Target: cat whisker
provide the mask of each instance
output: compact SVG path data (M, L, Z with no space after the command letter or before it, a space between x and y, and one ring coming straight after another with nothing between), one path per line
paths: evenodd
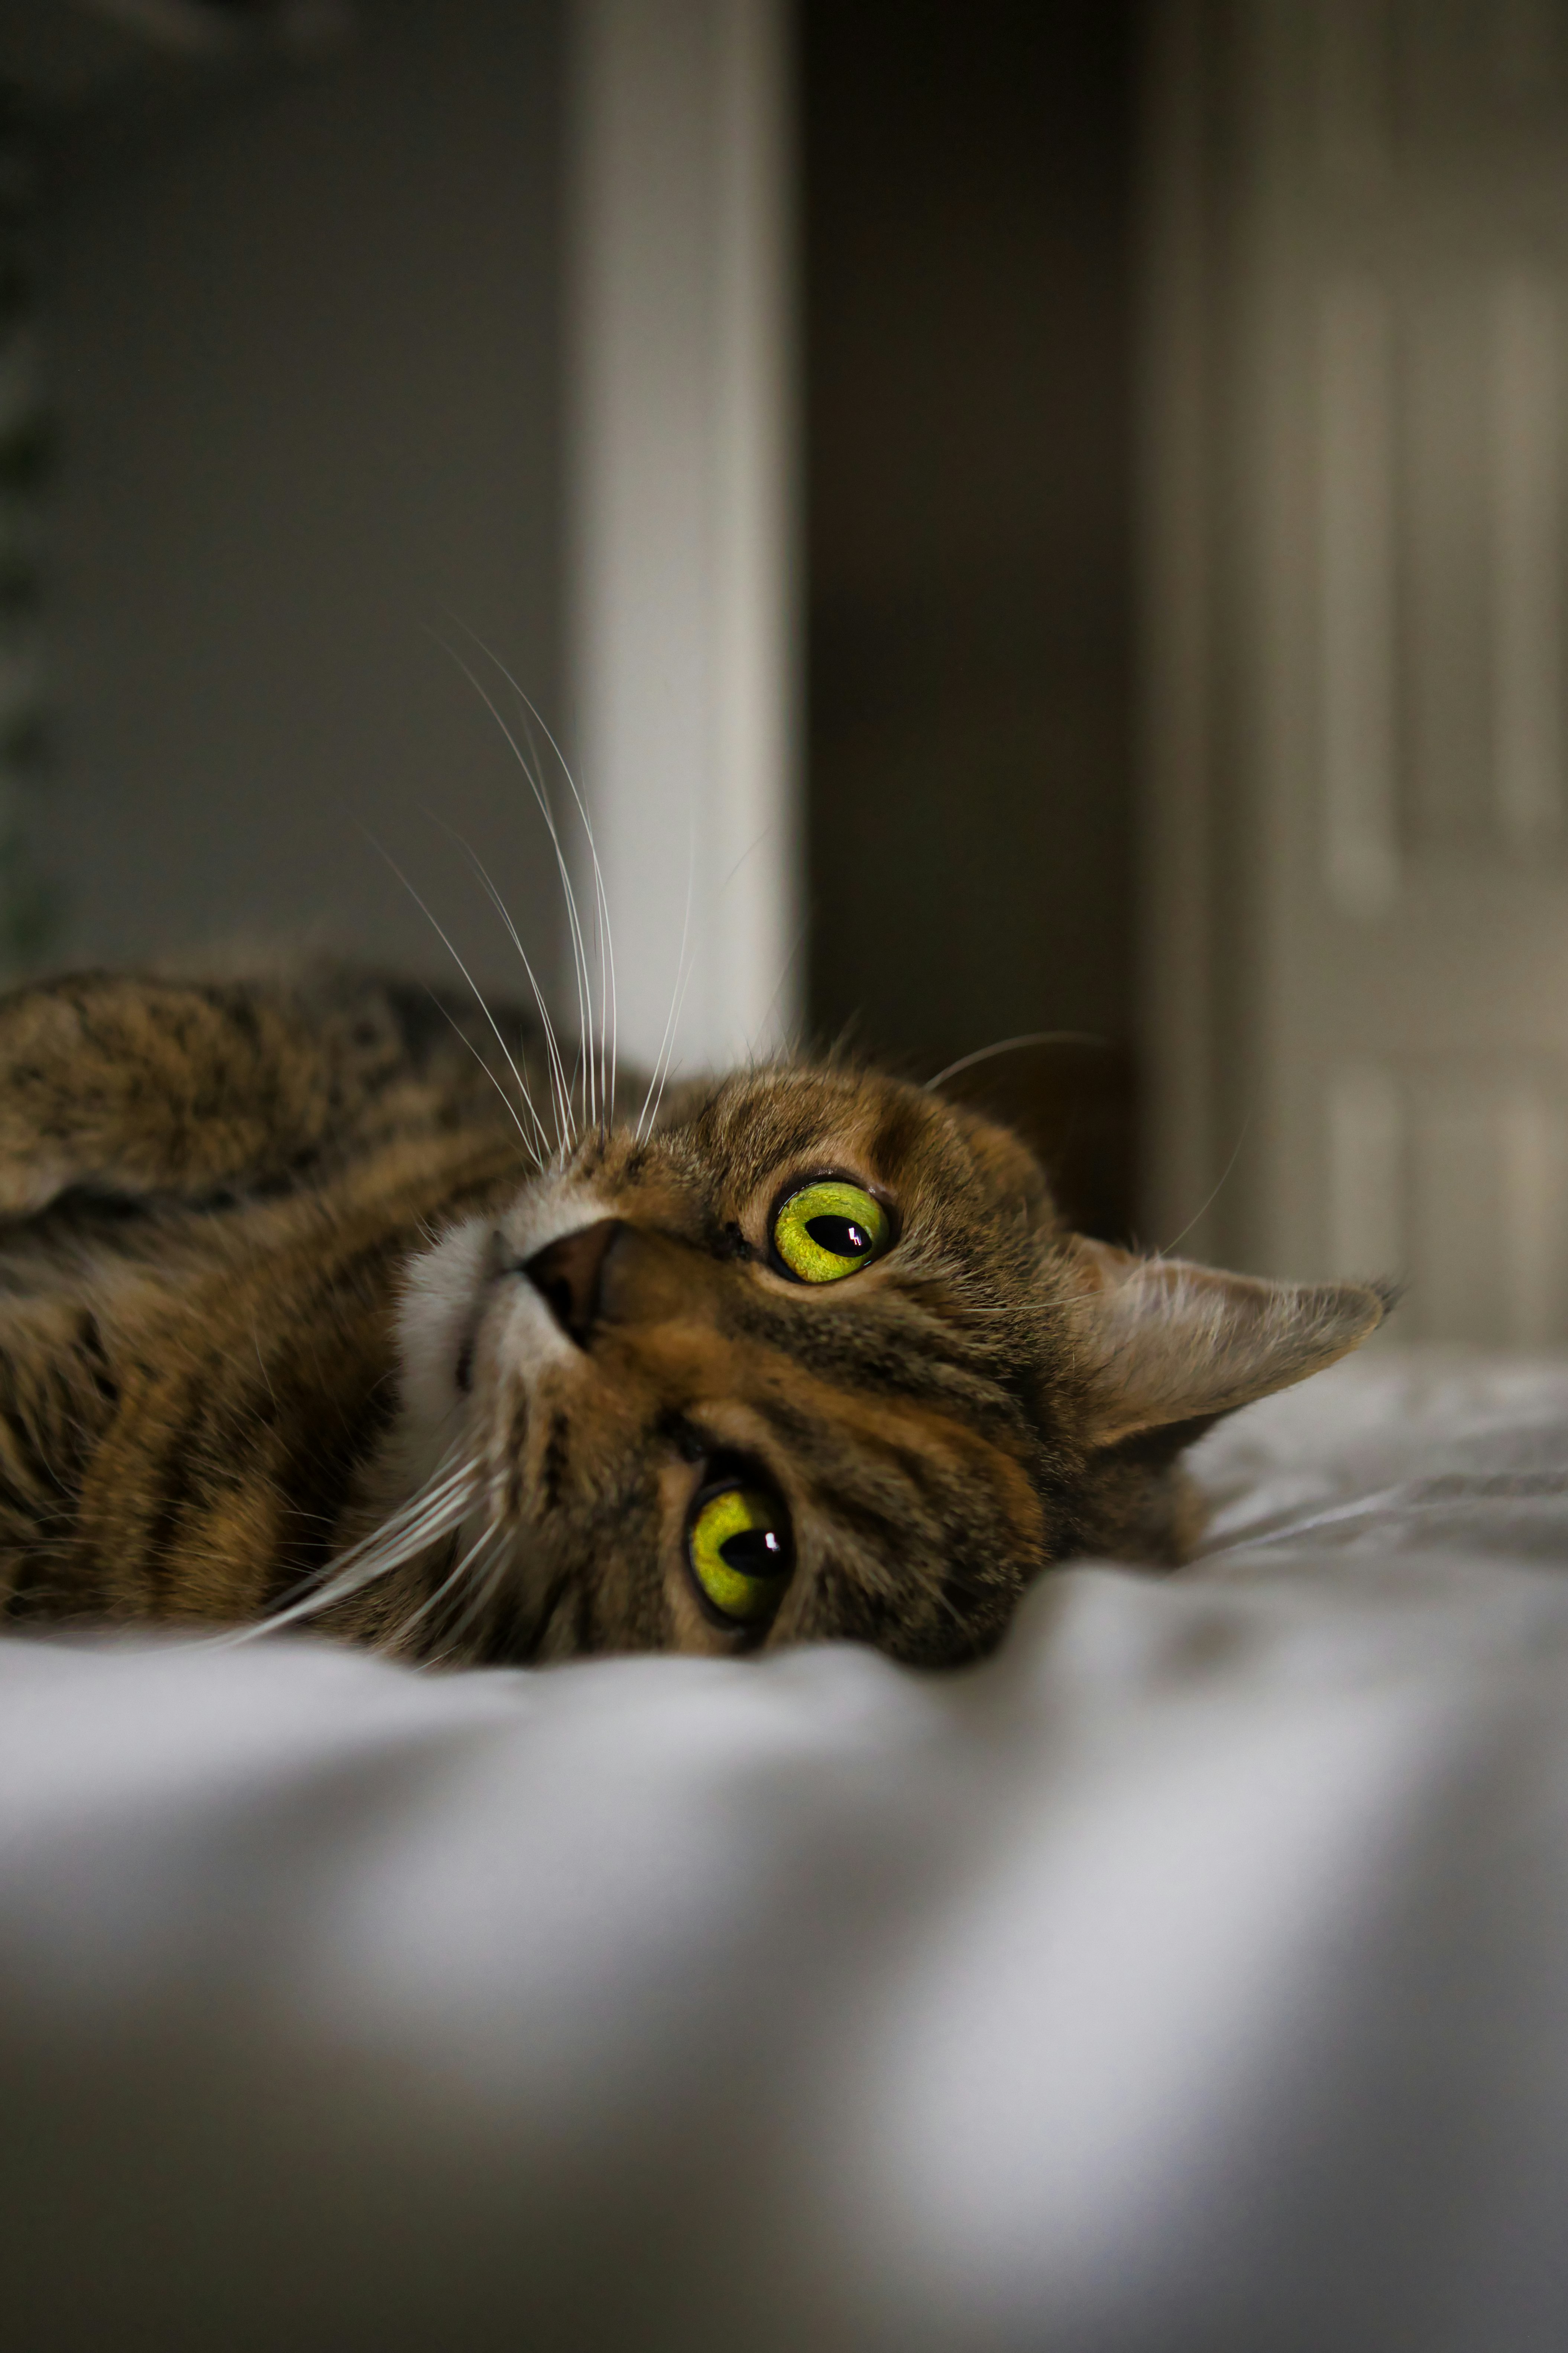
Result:
M471 1509L474 1491L471 1468L451 1493L426 1504L417 1515L401 1523L395 1518L375 1534L341 1556L338 1574L317 1592L291 1607L296 1610L319 1609L415 1556L464 1518Z
M426 992L462 1043L473 1056L503 1101L536 1167L542 1173L550 1143L531 1096L524 1086L523 1100L536 1130L536 1139L530 1139L518 1119L515 1108L500 1082L483 1056L431 988ZM428 1243L434 1244L438 1236L421 1220L420 1229Z
M695 844L689 828L688 874L681 934L670 1005L653 1071L637 1124L636 1138L640 1145L657 1115L656 1088L660 1101L667 1074L667 1054L672 1054L679 1008L684 997L683 969L686 965L695 879Z
M547 806L567 912L579 1005L579 1038L573 1085L581 1080L581 1121L586 1125L597 1115L590 1064L595 1018L592 972L585 928L578 907L570 871L555 824L553 801L544 784L544 765L525 712L521 721L533 790L542 807ZM484 648L488 659L496 659Z
M371 836L366 835L426 918L452 957L494 1035L524 1100L532 1108L527 1087L497 1022L478 986L447 934L424 900L384 847ZM514 1109L512 1115L525 1145L530 1142Z
M600 1027L602 1101L613 1106L618 1052L618 1015L612 932L605 885L591 819L584 798L553 734L530 696L490 648L462 622L458 623L508 683L551 747L575 804L590 854L594 874L601 957ZM608 1001L609 1064L607 1087L604 1083L603 1049L605 1032L606 987Z
M585 930L578 917L578 935L582 941L587 1008L579 1049L578 1068L583 1076L584 1124L602 1124L602 1095L595 1097L591 1087L590 1060L594 1047L595 1015ZM481 644L481 649L508 681L522 706L521 722L536 776L542 782L544 768L530 717L534 708L520 686L489 649ZM600 965L600 1002L597 1018L599 1037L602 1042L605 1024L605 937L600 902L602 892L596 876L595 922ZM561 764L576 799L576 789L563 760ZM603 1067L602 1055L596 1074L602 1086ZM578 807L585 827L587 821L579 798Z
M1244 1118L1235 1145L1216 1183L1199 1208L1173 1240L1155 1253L1157 1257L1167 1257L1200 1221L1213 1205L1236 1166L1250 1124L1251 1114L1250 1109Z
M459 1642L490 1606L504 1582L512 1557L503 1544L475 1581L476 1588L452 1627L450 1638L453 1643ZM505 1533L500 1522L492 1522L491 1534L499 1537Z
M663 1095L673 1069L675 1043L685 999L695 967L696 957L694 953L689 961L684 978L680 981L679 996L675 1003L668 1052L663 1069L647 1118L647 1127L650 1134L657 1121Z
M808 935L809 923L809 917L799 925L759 1025L752 1050L753 1061L756 1057L796 958Z
M427 1520L446 1514L454 1498L471 1488L478 1474L476 1463L471 1457L458 1459L453 1449L411 1497L389 1513L377 1530L351 1548L341 1559L372 1551L385 1539L423 1532Z
M572 795L590 855L595 894L595 927L599 965L599 997L596 1019L597 1054L597 1122L603 1134L607 1134L613 1107L618 1046L618 1012L612 931L607 894L591 818L584 797L552 733L527 693L488 646L480 648L505 678L524 710L523 726L537 769L543 772L530 720L537 723L549 744ZM590 987L590 1020L584 1044L585 1055L593 1050L595 1031Z
M491 878L467 840L442 818L428 810L426 814L459 846L500 918L522 963L542 1023L552 1075L552 1094L563 1100L566 1110L563 1113L562 1100L556 1100L558 1148L564 1150L570 1110L570 1097L555 1030L540 985L514 923Z
M470 1457L443 1476L435 1475L409 1502L388 1516L379 1528L338 1556L329 1574L298 1599L273 1611L252 1625L213 1638L213 1648L237 1647L299 1622L351 1598L428 1546L471 1511L479 1468Z
M485 1528L468 1551L460 1556L446 1577L417 1608L412 1610L399 1624L394 1648L399 1647L409 1633L432 1612L468 1573L488 1546L494 1544L502 1531L493 1524Z
M1037 1045L1072 1044L1105 1049L1111 1043L1109 1039L1098 1034L1062 1029L1046 1032L1024 1033L999 1040L957 1059L923 1082L926 1091L935 1090L949 1079L975 1065L1012 1051Z
M437 640L468 681L490 713L525 776L546 826L566 904L581 1033L586 1038L590 1030L592 1017L591 987L586 951L567 863L551 803L542 784L504 716L480 680L456 649L437 636Z

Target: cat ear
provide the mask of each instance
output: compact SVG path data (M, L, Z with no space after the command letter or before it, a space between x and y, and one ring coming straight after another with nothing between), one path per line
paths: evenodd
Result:
M1077 1235L1069 1245L1091 1391L1091 1442L1099 1447L1156 1427L1209 1420L1310 1376L1352 1350L1381 1323L1394 1301L1391 1287L1350 1282L1312 1286L1274 1282L1171 1259L1144 1259Z

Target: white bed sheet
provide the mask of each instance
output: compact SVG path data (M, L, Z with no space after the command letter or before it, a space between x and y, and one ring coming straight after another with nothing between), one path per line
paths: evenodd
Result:
M0 1642L0 2334L7 2348L734 2348L1082 2353L1563 2353L1568 2308L1568 1365L1386 1355L1354 1362L1216 1430L1198 1457L1217 1503L1208 1556L1175 1580L1086 1565L1042 1584L998 1658L963 1675L921 1677L847 1647L744 1664L624 1660L548 1672L424 1677L304 1641L217 1652L177 1646Z

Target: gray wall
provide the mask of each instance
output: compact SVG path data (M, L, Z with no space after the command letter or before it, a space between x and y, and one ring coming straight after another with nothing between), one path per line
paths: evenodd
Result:
M50 586L62 770L38 817L39 852L66 894L59 957L127 960L211 941L305 936L437 970L444 953L360 828L374 831L426 893L488 985L511 985L517 963L450 844L419 813L435 807L474 842L549 969L555 959L556 890L521 779L476 694L427 633L455 611L496 647L553 723L560 721L558 415L560 8L547 0L365 0L357 46L305 78L216 99L130 141L76 129L47 181L46 273L52 370L64 436Z

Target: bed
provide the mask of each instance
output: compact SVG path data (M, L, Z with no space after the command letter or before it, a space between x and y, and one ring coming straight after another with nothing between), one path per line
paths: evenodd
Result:
M0 2337L7 2348L748 2348L1079 2353L1532 2352L1568 2345L1568 1363L1385 1351L1237 1416L1194 1458L1215 1506L1204 1557L1173 1579L1084 1563L1041 1583L999 1655L965 1673L926 1677L847 1646L750 1662L614 1660L535 1673L416 1674L318 1643L0 1643Z

